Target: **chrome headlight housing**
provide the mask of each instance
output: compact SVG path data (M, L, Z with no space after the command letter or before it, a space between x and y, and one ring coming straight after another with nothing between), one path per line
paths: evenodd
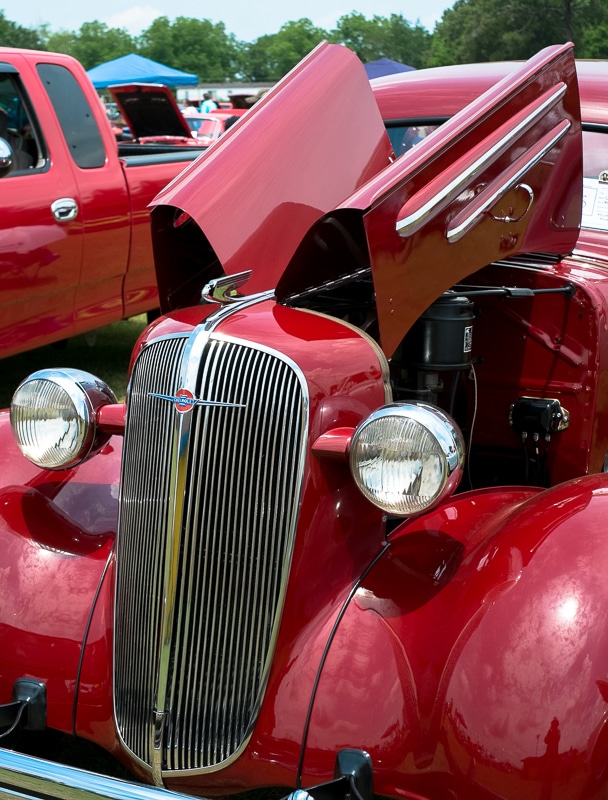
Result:
M67 368L39 370L31 375L20 384L13 396L10 409L10 419L14 436L23 455L38 466L47 469L63 469L75 466L97 452L109 440L109 435L97 430L97 412L101 407L117 401L112 391L104 382L85 371Z
M364 420L354 432L350 448L350 467L359 489L374 504L391 515L408 516L423 512L438 504L456 489L462 476L464 461L464 441L459 428L450 416L437 407L422 403L396 403L381 408Z

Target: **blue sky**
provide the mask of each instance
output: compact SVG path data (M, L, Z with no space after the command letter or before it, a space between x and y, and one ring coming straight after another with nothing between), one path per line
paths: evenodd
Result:
M210 19L214 23L223 22L228 33L233 33L239 40L249 42L265 34L276 33L285 22L308 17L315 25L330 30L340 17L355 11L370 19L375 15L387 17L394 13L400 14L412 24L419 23L431 32L445 9L453 5L454 0L371 0L292 0L288 3L283 0L223 0L209 3L204 0L140 0L131 4L122 0L105 0L99 3L78 3L73 0L55 0L51 3L46 0L0 0L0 7L7 19L27 27L33 27L48 23L52 30L78 30L82 24L96 19L112 27L125 28L134 36L149 26L157 16L167 16L172 20L179 16Z

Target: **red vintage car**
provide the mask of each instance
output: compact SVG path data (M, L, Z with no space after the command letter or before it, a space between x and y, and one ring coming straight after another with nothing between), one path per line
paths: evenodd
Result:
M608 275L604 242L605 170L583 179L583 143L608 129L600 114L582 123L606 64L578 70L570 45L549 47L523 65L467 68L491 76L453 107L450 79L402 76L371 90L363 66L349 50L323 43L156 197L150 213L162 316L144 332L133 353L126 404L115 403L111 389L87 372L47 369L25 378L0 421L1 498L0 718L10 750L0 751L0 786L7 797L147 798L235 795L262 787L303 799L477 800L535 798L595 800L608 792L608 539L604 525L608 510ZM120 781L26 754L29 735L58 732L100 745L131 771L133 782ZM398 157L385 128L436 127Z

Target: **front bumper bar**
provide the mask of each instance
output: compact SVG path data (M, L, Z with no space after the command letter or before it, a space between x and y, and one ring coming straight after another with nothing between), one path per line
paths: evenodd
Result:
M100 774L0 748L0 800L193 800L192 796L160 788L109 777ZM373 800L373 780L371 760L365 751L345 749L337 753L334 780L306 790L297 790L283 800L345 800L350 797L359 800Z
M52 762L0 748L0 800L7 800L98 800L192 800L192 796L154 787L105 776L85 770Z

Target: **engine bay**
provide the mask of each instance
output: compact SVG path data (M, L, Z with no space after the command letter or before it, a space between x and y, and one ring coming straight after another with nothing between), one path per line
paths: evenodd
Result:
M415 322L389 361L394 401L419 401L436 405L451 415L462 430L467 446L467 476L461 488L481 488L499 485L551 486L564 480L604 470L608 443L600 441L592 420L608 408L598 389L603 377L598 346L601 336L595 281L593 289L563 267L556 257L540 255L492 263L439 297ZM358 274L312 291L289 303L335 316L358 327L379 341L371 270L359 270ZM599 287L605 290L603 275Z

